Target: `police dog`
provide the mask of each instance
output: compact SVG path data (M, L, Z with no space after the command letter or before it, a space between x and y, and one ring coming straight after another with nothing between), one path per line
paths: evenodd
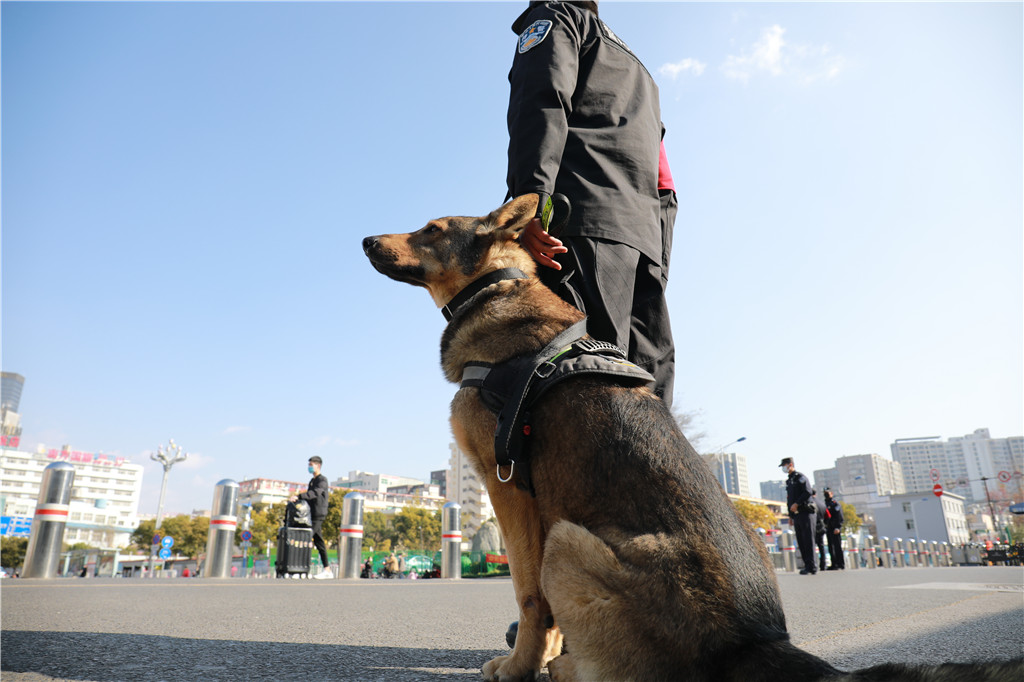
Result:
M842 674L828 664L790 644L773 565L751 526L741 519L713 475L681 433L671 413L646 386L624 386L609 378L582 376L557 384L532 408L529 483L497 465L494 446L496 418L483 401L478 387L460 388L451 404L451 424L456 440L486 484L505 539L520 619L514 650L483 665L485 680L532 680L546 664L552 680L811 681ZM455 311L441 339L441 364L447 379L460 384L467 362L496 363L539 351L583 315L538 281L534 261L516 240L536 212L538 197L529 194L509 202L484 217L451 217L433 220L417 232L366 237L362 247L375 269L393 279L425 288L440 308L483 275L505 268L519 268L528 278L497 281L482 289Z

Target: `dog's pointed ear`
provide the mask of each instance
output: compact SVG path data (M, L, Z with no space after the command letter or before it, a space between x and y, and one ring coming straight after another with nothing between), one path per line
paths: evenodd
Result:
M484 220L485 230L491 232L498 238L504 241L511 241L517 239L530 220L536 216L539 199L538 194L526 194L509 201L488 215Z

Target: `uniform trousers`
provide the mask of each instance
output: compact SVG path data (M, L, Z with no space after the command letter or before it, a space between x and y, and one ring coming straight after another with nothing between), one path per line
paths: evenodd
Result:
M615 344L625 351L630 361L651 373L655 379L655 392L670 408L673 393L675 352L665 294L667 282L667 267L655 262L636 249L621 243L594 238L567 236L560 238L569 251L557 258L564 268L559 271L542 267L541 279L561 297L588 316L588 333L595 339Z
M802 512L790 517L794 523L798 548L804 565L804 569L810 572L817 572L817 567L815 561L814 528L817 514Z
M832 567L845 568L845 563L842 545L842 534L835 534L833 530L829 530L827 534L829 551Z

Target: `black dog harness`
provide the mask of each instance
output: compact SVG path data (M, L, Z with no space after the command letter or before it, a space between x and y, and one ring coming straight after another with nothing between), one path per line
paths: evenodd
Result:
M477 387L486 407L497 415L494 446L500 482L512 480L516 463L520 464L520 481L516 484L534 494L528 466L529 454L527 444L531 432L530 408L552 387L569 377L584 374L600 374L614 377L624 385L643 385L655 381L648 372L627 360L625 352L613 344L586 338L586 319L582 319L562 332L536 354L517 356L501 363L468 362L464 366L461 387ZM472 292L465 298L462 291L446 308L445 315L450 319L451 310L465 304L476 293L499 280L525 277L521 272L506 272L499 275L487 275L466 288ZM510 467L507 478L501 475L501 468ZM488 280L483 286L476 286L482 280Z

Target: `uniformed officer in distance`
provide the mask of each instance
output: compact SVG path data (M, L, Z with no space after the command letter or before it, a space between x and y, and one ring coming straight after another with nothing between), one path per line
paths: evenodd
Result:
M812 499L813 489L806 476L796 471L792 458L783 458L779 466L789 474L786 482L787 496L787 506L790 518L795 530L798 548L802 559L804 568L800 571L800 575L816 574L818 569L815 562L814 549L814 529L816 521L815 503Z
M845 570L845 562L842 545L842 538L841 534L844 518L841 506L830 488L826 487L824 491L826 506L828 512L826 536L827 538L831 564L828 570Z

